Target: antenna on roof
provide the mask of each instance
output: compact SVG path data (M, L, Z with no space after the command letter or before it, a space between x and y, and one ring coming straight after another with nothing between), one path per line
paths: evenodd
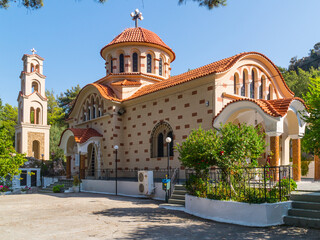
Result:
M130 14L130 15L135 22L135 26L137 29L138 25L138 20L142 20L144 19L141 12L140 13L139 9L136 9L135 11Z

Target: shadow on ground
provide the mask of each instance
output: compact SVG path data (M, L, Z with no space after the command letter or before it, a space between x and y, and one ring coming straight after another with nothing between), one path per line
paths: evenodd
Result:
M140 226L146 225L145 223L155 223L150 226L137 228L134 233L128 233L128 237L120 239L151 239L155 240L166 239L172 239L176 240L181 239L242 239L273 239L271 240L298 239L320 239L320 230L299 228L284 226L279 226L264 228L258 228L227 224L202 219L183 212L163 209L161 208L114 208L96 212L92 214L110 217L124 218L119 222L131 222L133 221L137 223L141 222Z

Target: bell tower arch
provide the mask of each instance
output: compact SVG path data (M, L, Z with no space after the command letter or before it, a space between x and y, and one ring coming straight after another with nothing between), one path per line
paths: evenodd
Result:
M43 63L44 59L35 53L36 51L32 49L32 54L24 54L22 58L23 64L23 69L20 75L21 83L21 89L18 96L18 123L15 129L16 146L15 147L17 152L21 153L25 153L27 157L33 157L40 159L49 160L49 147L50 127L47 123L47 99L45 95L45 77L43 74Z

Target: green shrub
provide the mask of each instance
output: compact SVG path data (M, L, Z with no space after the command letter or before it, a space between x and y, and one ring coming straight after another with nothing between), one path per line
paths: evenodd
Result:
M59 193L63 192L64 188L64 184L60 185L57 185L53 187L53 192L55 193Z
M306 176L308 174L309 170L309 165L311 161L301 161L301 174L302 176Z

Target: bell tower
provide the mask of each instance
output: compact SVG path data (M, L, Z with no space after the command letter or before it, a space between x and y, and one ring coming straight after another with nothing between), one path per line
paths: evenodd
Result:
M41 160L49 160L49 145L50 127L47 123L47 99L45 95L45 77L43 74L43 63L44 59L36 54L34 49L32 49L32 55L26 54L22 58L23 64L23 70L20 75L21 83L21 89L18 96L18 124L15 128L15 147L17 152L21 153L25 153L27 157L34 157Z

